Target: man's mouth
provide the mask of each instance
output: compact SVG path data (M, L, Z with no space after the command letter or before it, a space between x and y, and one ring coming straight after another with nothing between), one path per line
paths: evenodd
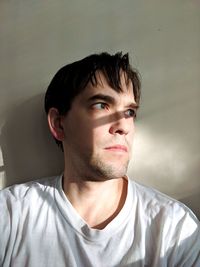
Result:
M123 145L118 144L116 145L111 146L104 148L107 150L114 151L118 152L116 151L123 152L128 152L128 151L127 147Z

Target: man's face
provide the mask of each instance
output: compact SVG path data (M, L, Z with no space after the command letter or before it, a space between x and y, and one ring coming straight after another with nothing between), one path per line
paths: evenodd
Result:
M127 87L125 82L124 75L121 76L122 92L118 93L111 88L106 81L105 77L99 72L99 82L95 88L90 84L85 88L83 92L76 97L73 102L70 110L64 118L62 122L65 135L63 142L65 157L65 164L76 170L77 175L82 179L96 181L100 181L117 178L120 178L126 174L127 169L130 158L134 132L134 117L137 105L134 98L132 85L131 81Z

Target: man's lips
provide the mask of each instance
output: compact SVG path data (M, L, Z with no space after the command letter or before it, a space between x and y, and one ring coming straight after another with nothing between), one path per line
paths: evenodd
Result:
M121 145L117 144L117 145L110 146L105 148L107 150L116 151L120 151L127 152L128 150L126 146Z

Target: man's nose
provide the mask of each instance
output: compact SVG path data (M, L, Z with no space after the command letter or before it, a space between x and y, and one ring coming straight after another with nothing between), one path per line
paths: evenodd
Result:
M130 129L130 119L127 119L125 116L124 112L118 112L112 115L112 119L109 132L112 134L127 135Z

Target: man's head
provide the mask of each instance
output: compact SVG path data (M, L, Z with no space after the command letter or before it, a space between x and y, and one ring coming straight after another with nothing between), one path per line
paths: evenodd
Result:
M114 178L125 174L130 157L134 130L134 119L136 110L139 104L140 96L140 81L137 72L131 68L127 54L118 53L114 55L110 55L106 53L92 55L81 60L68 65L59 70L51 82L46 93L45 100L45 109L48 115L49 126L53 135L57 142L64 149L65 157L65 162L70 160L74 168L79 167L87 173L88 178L97 174L101 177L104 176Z

